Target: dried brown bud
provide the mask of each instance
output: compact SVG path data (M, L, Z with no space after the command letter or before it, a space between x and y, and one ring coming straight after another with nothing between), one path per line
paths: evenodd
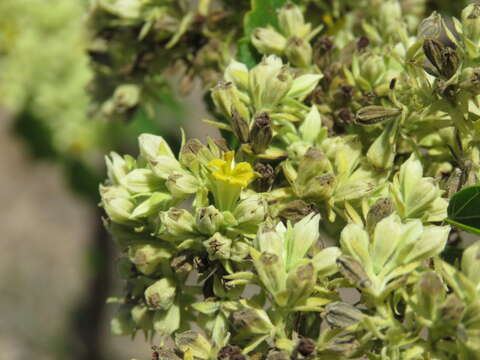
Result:
M431 39L427 39L424 41L423 48L424 52L427 58L439 74L440 75L449 80L456 72L459 66L460 60L458 55L456 51L450 47L446 46L435 40Z
M255 172L260 175L256 179L252 184L253 188L258 192L266 192L270 190L273 184L275 179L275 175L273 167L269 164L257 163L254 168Z
M353 306L347 303L341 302L335 302L330 304L326 307L324 315L325 319L330 326L340 328L345 328L350 326L356 324L361 321L364 316L362 312Z
M236 108L232 106L231 110L232 118L231 125L232 123L232 128L234 133L240 141L240 142L244 143L248 142L249 134L249 126L247 120L238 112Z
M366 223L366 227L369 232L372 232L379 221L390 215L393 211L393 205L392 201L388 198L379 198L375 203L370 209L367 215Z
M297 349L300 354L304 356L309 356L313 354L316 346L314 341L308 338L303 338L299 341Z
M250 141L252 149L255 153L263 153L268 147L272 141L273 133L271 120L268 114L264 112L256 115L250 133Z
M370 40L365 36L361 36L357 42L357 50L361 51L365 49L370 44Z
M241 349L239 346L231 345L226 345L219 350L217 357L218 360L231 360L233 355L241 355Z
M367 106L359 110L356 115L356 123L363 125L374 125L379 123L385 120L396 116L401 113L401 109L391 108L387 108L382 106L370 105L372 106Z
M284 221L288 220L294 223L296 223L309 214L315 211L312 205L310 205L301 200L294 200L286 205L286 206L279 214L280 218Z

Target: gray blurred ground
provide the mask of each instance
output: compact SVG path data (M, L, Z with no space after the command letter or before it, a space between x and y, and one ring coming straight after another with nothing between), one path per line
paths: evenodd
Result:
M12 360L45 360L56 359L59 353L73 308L85 290L85 279L88 273L85 251L93 233L91 208L83 201L68 191L59 168L53 164L44 162L34 162L21 143L10 132L11 122L5 114L0 112L0 197L2 205L0 209L0 358ZM152 356L149 347L141 334L133 341L129 338L110 335L108 321L115 309L115 305L109 305L109 313L105 319L103 339L111 359L148 359ZM191 95L187 107L190 111L192 127L187 134L202 139L213 131L206 126L202 126L199 120L206 117L200 98ZM110 295L122 294L121 284L117 283Z

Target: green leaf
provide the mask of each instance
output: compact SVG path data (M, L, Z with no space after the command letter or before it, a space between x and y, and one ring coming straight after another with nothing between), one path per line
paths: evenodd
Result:
M480 185L474 185L463 189L452 196L448 208L448 217L446 221L462 230L478 235L480 235Z
M285 3L290 2L287 0L251 0L251 10L246 13L244 20L244 37L238 42L238 57L239 61L247 65L248 68L251 68L259 62L260 55L252 45L250 41L250 36L255 29L259 27L266 27L267 25L271 25L276 28L278 25L277 14L277 10L282 7Z

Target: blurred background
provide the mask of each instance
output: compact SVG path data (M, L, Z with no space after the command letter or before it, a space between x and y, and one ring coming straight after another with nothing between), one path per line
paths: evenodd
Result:
M127 118L98 118L89 95L94 77L88 52L89 40L85 22L88 11L88 0L0 0L0 197L3 205L0 209L0 357L8 360L79 359L86 360L151 358L149 346L140 334L135 340L110 335L109 322L115 307L106 304L107 297L121 293L121 284L115 274L115 246L102 227L97 190L99 181L104 178L103 155L112 150L135 155L136 136L145 131L165 136L178 150L181 126L190 137L204 138L215 133L212 127L203 126L199 120L207 116L199 84L194 83L190 96L180 98L175 85L181 81L170 75L166 80L173 91L158 93L158 105L153 114L134 107ZM438 1L429 2L429 9L442 9L443 13L458 14L465 1Z

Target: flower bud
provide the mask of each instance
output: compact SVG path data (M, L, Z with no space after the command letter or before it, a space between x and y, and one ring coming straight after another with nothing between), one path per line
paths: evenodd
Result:
M358 323L362 320L364 316L362 312L353 306L347 303L341 302L335 302L328 305L325 310L324 317L328 324L333 327L340 328L346 328L350 326L354 325Z
M243 91L248 90L248 69L245 64L243 64L232 59L230 63L226 68L224 76L226 81L231 82L239 89Z
M317 271L319 277L325 277L333 274L338 271L337 260L341 255L341 250L337 247L327 247L314 256L312 260L315 267Z
M442 76L446 79L450 79L456 72L460 64L460 60L455 50L449 47L445 46L439 42L431 39L426 39L423 46L423 50L427 58L436 70L438 74Z
M100 185L100 193L102 200L102 204L109 218L113 221L120 224L127 224L131 223L130 216L133 211L135 206L130 197L130 193L124 188L120 186L106 186Z
M232 116L231 120L231 124L233 132L240 142L245 143L247 143L249 139L249 124L246 118L242 117L242 115L238 112L236 108L232 106L231 112Z
M112 151L109 156L105 156L105 160L107 168L107 172L109 180L111 181L113 185L120 185L125 177L128 173L128 172L132 170L130 165L129 165L128 161L116 153Z
M299 165L298 172L298 177L296 182L300 186L306 186L309 180L324 173L332 173L333 169L332 165L326 155L320 150L311 146L301 160Z
M274 296L285 290L286 282L286 277L283 260L280 256L274 253L264 252L260 253L252 248L250 252L256 269L260 279L267 290Z
M152 324L152 315L148 308L145 306L141 305L137 305L132 308L131 312L131 316L133 321L136 325L136 327L144 330L148 330L151 328Z
M211 359L212 346L204 336L192 330L189 330L176 335L175 338L175 343L180 350L180 351L184 352L190 351L193 358L206 359Z
M144 133L139 136L138 138L140 153L141 156L150 162L159 160L159 156L165 156L175 158L175 156L172 151L168 144L162 137Z
M245 199L240 201L237 205L233 213L234 216L240 225L243 224L253 224L255 225L263 222L268 211L268 205L264 197L260 195L251 195Z
M267 149L271 142L273 136L272 123L268 114L269 113L264 112L256 115L255 116L251 131L250 132L250 142L253 152L258 154L263 152Z
M464 8L461 14L462 23L463 27L463 35L476 44L480 41L480 4L476 3L473 3Z
M257 178L253 181L252 185L256 192L266 192L270 190L275 180L275 175L273 167L270 164L258 163L254 167L254 171L258 174Z
M447 23L440 14L434 11L429 17L423 20L420 24L418 28L418 33L417 37L419 40L424 39L432 39L439 42L445 46L455 49L459 40L458 30L453 22L453 26L446 25Z
M449 294L446 298L444 304L440 307L438 316L443 326L448 327L456 327L462 318L465 310L465 305L459 297L455 294Z
M315 211L314 207L301 200L295 200L288 203L280 212L279 216L284 222L289 221L295 223L299 221L305 217L309 214Z
M250 244L247 243L239 240L240 239L236 239L233 243L231 247L230 254L230 259L233 261L239 262L245 260L249 255Z
M311 65L312 61L312 48L309 42L301 38L297 37L292 37L288 39L287 44L285 48L285 54L290 63L297 67L307 67Z
M149 193L154 192L162 188L162 179L156 176L156 175L152 170L144 168L138 168L140 169L135 169L130 172L123 178L122 182L124 187L132 193Z
M304 301L313 293L314 287L316 283L317 273L315 267L312 263L306 263L308 264L300 265L289 273L287 279L288 305L294 307L292 306L300 305Z
M168 336L175 332L180 327L181 317L180 308L178 304L174 303L166 310L162 310L156 311L153 320L153 328L157 334L163 337ZM162 358L162 360L167 360L167 358Z
M115 317L111 320L110 324L111 330L114 335L132 335L135 331L136 325L131 316L131 305L121 305Z
M377 223L383 219L389 216L394 210L392 201L388 198L379 198L375 203L369 210L367 215L366 224L366 228L369 233L373 231Z
M367 106L361 109L357 112L355 120L358 124L363 125L374 125L396 116L402 113L400 109L391 108L387 108L382 106L377 106L373 105L371 106Z
M196 220L196 229L203 234L209 235L213 235L220 227L223 223L224 217L220 211L211 205L207 207L197 208L196 211L195 222Z
M182 240L194 234L194 218L187 210L183 209L172 208L167 211L160 213L160 227L158 231L158 235L161 239L173 241Z
M191 168L193 163L197 162L197 157L200 151L205 147L200 140L196 139L189 139L183 147L182 147L179 158L181 163Z
M309 181L301 190L302 197L307 198L319 200L327 200L332 196L335 189L336 183L336 177L332 174L328 173L322 175L316 176Z
M283 33L288 37L292 36L296 36L301 38L305 37L309 34L310 30L310 24L305 24L303 14L299 7L293 4L289 3L281 8L278 16L279 26Z
M462 271L468 279L469 279L478 287L480 283L480 242L478 241L466 248L463 254L461 263L462 267Z
M185 254L182 253L171 259L170 265L176 274L187 274L189 273L194 269L193 262L190 257L189 257Z
M269 334L274 328L267 314L263 309L249 308L242 309L244 310L237 311L232 314L232 318L233 326L240 332L253 335L260 334Z
M386 66L383 57L379 55L374 54L366 53L364 58L360 59L360 75L370 84L371 88L378 86L384 78L386 73Z
M365 288L369 288L371 285L371 281L365 271L362 264L353 258L349 256L344 255L337 258L337 265L341 274L349 281L356 286L362 289Z
M140 96L141 92L139 86L131 84L127 84L125 85L121 85L116 88L112 98L113 107L113 111L117 114L124 114L130 111L135 108L138 104L140 100Z
M280 34L272 28L258 28L254 30L251 36L251 40L254 47L262 54L269 54L282 55L286 45L287 41L284 36Z
M130 247L128 253L130 259L132 263L134 263L139 271L146 275L151 275L156 271L158 266L161 262L170 258L172 254L168 249L164 247L146 244L144 245L135 245Z
M203 242L204 247L209 255L209 260L226 260L230 258L232 240L228 238L217 232L211 237L207 240Z
M165 184L168 189L172 195L176 198L182 198L197 192L199 187L199 183L197 179L193 176L187 173L183 173L181 174L177 173L169 176Z
M240 100L238 96L238 91L235 87L231 82L220 81L211 91L212 99L216 107L216 109L228 119L231 119L233 115L233 108L237 111L240 117L244 119L249 119L249 113L247 108Z
M176 288L175 284L171 279L167 278L162 278L150 286L146 289L144 295L147 303L150 308L167 310L172 306L175 296L176 292Z
M417 286L417 294L419 310L421 315L427 319L431 320L435 320L436 313L438 308L443 301L445 297L445 291L441 280L437 274L433 271L429 271L424 273L420 279Z
M307 74L296 77L293 81L291 87L286 96L302 101L310 94L312 93L318 84L319 80L324 76L320 74Z

